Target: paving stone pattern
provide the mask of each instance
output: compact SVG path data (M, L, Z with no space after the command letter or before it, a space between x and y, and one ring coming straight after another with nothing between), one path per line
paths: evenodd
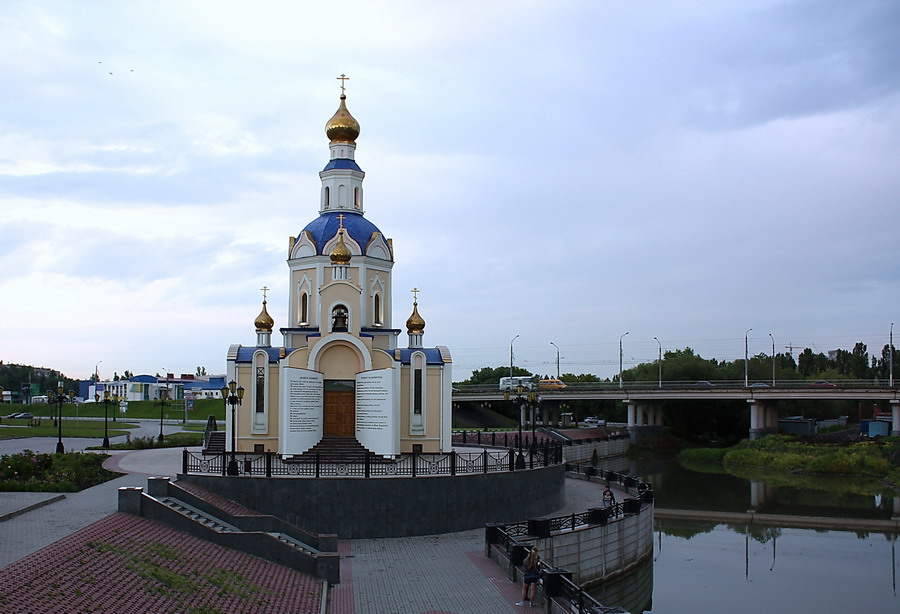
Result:
M108 613L183 612L276 613L319 614L322 585L312 577L273 563L190 536L160 524L129 514L115 513L3 569L0 575L0 611L44 614L77 612Z

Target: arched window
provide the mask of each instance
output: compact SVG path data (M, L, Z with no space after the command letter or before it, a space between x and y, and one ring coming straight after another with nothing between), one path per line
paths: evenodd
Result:
M308 296L306 292L302 292L300 296L300 325L307 325L309 321L308 318Z
M354 191L354 206L357 210L361 208L361 197L360 188L355 186Z
M324 201L323 199L324 208L327 209L330 207L330 189L327 185L324 188Z
M382 326L383 322L382 313L382 302L380 294L376 293L373 300L373 318L375 326Z

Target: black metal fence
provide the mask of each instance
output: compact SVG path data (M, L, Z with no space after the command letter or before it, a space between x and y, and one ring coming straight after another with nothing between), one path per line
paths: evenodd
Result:
M323 458L318 454L308 458L286 459L280 454L272 452L255 453L229 452L213 454L196 454L185 449L183 453L182 473L187 474L218 474L225 475L231 460L236 461L238 475L265 477L281 476L292 477L408 477L443 476L524 470L550 466L562 463L562 446L548 442L526 449L484 450L480 452L466 453L453 452L440 454L424 453L403 454L391 460L369 453L360 461L336 461Z
M519 448L519 434L515 431L457 431L452 434L452 443L463 445ZM606 441L629 438L628 433L610 434L605 436L563 441L557 440L548 435L540 433L533 436L523 433L521 440L521 446L526 449L534 445L541 445L545 442L559 443L565 446L569 446Z

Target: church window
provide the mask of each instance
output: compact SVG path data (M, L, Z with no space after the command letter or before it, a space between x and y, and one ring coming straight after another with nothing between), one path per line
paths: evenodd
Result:
M324 188L324 208L327 209L330 207L330 189L327 185Z
M355 186L354 191L354 206L356 209L360 209L361 205L361 199L360 188Z
M300 296L300 325L307 325L309 320L308 317L308 296L306 292L302 292Z
M378 292L374 295L373 304L374 318L373 318L375 326L382 326L383 322L382 313L382 305L381 296Z
M346 186L342 184L338 186L338 196L337 203L338 207L345 207L347 198L346 195Z
M258 366L256 370L256 389L255 408L257 413L262 413L265 409L265 373L266 367L262 366Z
M413 413L421 416L422 412L423 399L422 380L423 373L421 367L416 367L414 370L413 403Z

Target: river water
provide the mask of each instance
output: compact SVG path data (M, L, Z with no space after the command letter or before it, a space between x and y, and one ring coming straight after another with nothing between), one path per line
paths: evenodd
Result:
M856 479L819 479L771 474L735 475L707 466L684 467L672 460L630 462L623 459L606 468L637 475L653 484L658 509L689 509L702 516L705 511L748 512L783 515L784 521L774 526L736 522L728 524L712 520L656 519L653 559L629 576L592 591L603 604L625 607L633 613L650 612L665 614L789 612L793 614L868 613L900 613L897 576L900 569L897 535L886 529L839 530L845 520L889 520L900 511L900 501L876 482ZM813 530L788 526L813 516L833 518L833 528Z

